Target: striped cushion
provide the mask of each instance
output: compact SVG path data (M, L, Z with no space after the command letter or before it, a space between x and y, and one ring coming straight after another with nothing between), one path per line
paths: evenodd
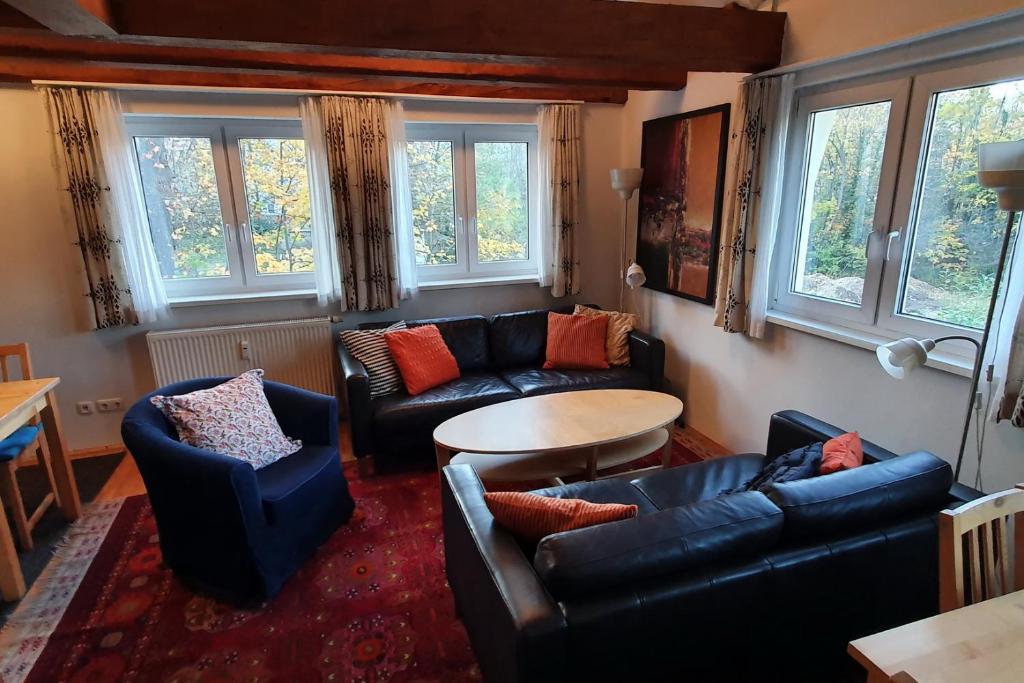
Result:
M411 395L416 395L435 387L460 377L460 371L455 358L448 348L436 325L424 325L412 329L390 332L384 336L393 357L398 366L407 391Z
M350 353L366 367L369 376L370 392L371 398L395 392L402 388L402 378L384 338L386 332L407 329L404 320L383 329L373 330L345 330L340 333L341 339Z
M535 541L551 534L636 517L638 505L612 504L597 504L579 499L560 499L522 492L485 492L484 497L488 508L498 523L507 528L517 536L530 541Z
M608 320L606 343L606 352L609 365L614 366L630 366L629 343L629 335L637 326L639 322L639 316L635 314L615 311L604 311L577 304L574 310L574 315L592 317L605 316Z
M544 369L604 369L609 367L606 351L606 341L608 321L608 316L591 317L557 314L549 311L546 351Z

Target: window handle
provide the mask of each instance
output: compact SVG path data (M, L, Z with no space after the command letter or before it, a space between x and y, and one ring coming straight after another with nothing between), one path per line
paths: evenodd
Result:
M233 233L232 224L224 221L223 225L224 233L226 241L230 243L234 237Z
M900 239L901 233L899 229L893 230L887 233L886 240L885 258L884 259L887 263L890 259L890 255L892 247L893 241Z

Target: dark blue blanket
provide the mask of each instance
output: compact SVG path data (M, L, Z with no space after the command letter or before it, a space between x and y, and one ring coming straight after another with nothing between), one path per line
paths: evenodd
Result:
M759 491L764 492L767 487L772 484L798 480L813 477L817 475L821 463L823 443L818 442L804 447L799 448L777 457L764 466L760 472L751 479L737 488L723 490L720 495L750 491Z

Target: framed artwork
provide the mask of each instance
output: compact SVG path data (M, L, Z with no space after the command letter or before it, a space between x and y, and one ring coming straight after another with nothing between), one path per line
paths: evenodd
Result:
M644 171L640 189L637 237L637 261L646 273L646 287L710 305L714 299L729 127L730 104L724 104L708 108L644 122L643 127L641 162Z

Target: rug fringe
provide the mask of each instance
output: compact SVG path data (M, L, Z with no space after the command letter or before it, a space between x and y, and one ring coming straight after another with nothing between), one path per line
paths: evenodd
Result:
M65 535L56 545L53 555L45 568L0 632L0 679L6 683L21 683L29 673L61 619L93 561L125 499L91 503L81 517L70 526Z

